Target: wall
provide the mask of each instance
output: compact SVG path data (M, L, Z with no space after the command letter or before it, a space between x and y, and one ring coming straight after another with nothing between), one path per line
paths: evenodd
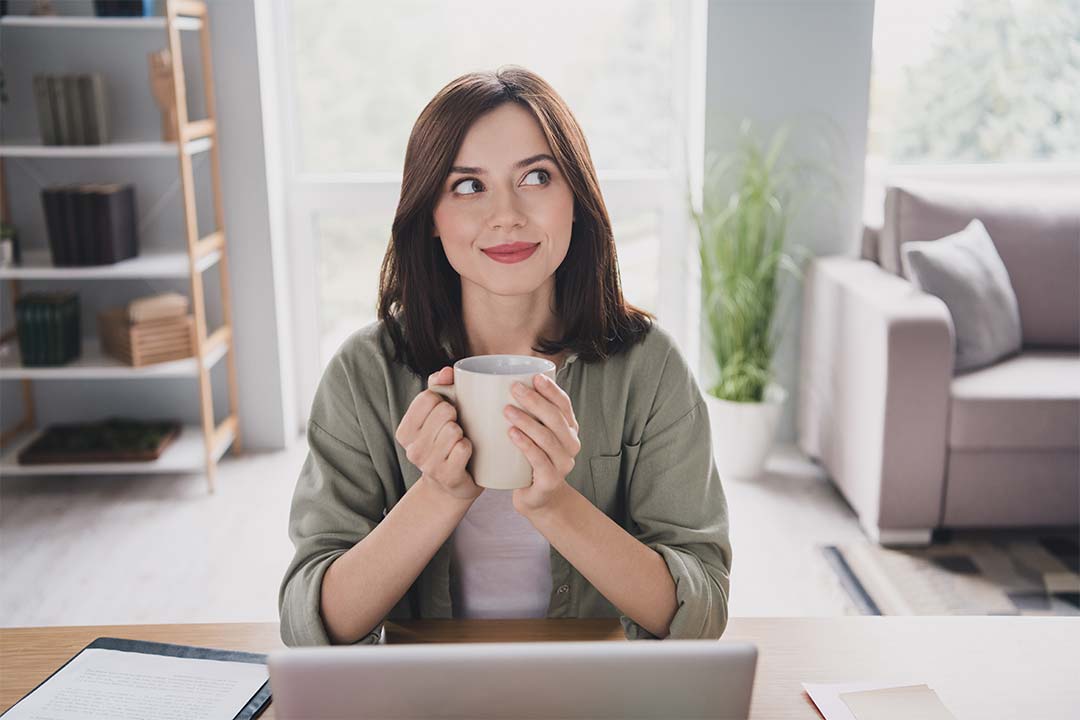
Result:
M785 122L793 127L788 147L794 157L829 166L841 182L839 192L832 194L831 206L820 202L808 207L789 232L789 241L816 255L855 252L860 231L874 0L709 0L705 142L707 150L724 152L732 148L732 138L741 118L748 118L764 139ZM778 434L779 442L794 441L794 398L798 397L797 384L801 293L798 284L789 281L782 294L787 302L785 329L774 360L778 381L789 393ZM704 387L716 377L705 342L701 343L701 379Z

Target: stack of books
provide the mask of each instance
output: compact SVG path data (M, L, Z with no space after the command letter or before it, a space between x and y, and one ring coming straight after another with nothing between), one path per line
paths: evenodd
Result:
M194 351L194 317L188 313L188 298L178 293L165 293L136 300L125 307L111 308L98 315L99 333L103 349L110 355L127 364L136 367L191 357Z
M41 193L52 261L56 267L112 264L138 255L138 243L134 186L130 184L75 184L43 188Z
M80 308L78 296L75 292L62 292L44 293L37 292L24 294L15 301L16 329L23 366L54 366L63 365L81 355Z
M57 75L37 74L33 76L33 86L40 134L44 145L96 145L108 143L109 138L104 79L100 73Z
M94 0L95 14L100 17L117 17L150 16L155 15L155 0Z

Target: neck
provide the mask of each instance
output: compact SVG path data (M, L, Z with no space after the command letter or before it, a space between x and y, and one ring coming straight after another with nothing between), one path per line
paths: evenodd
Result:
M525 295L497 295L463 279L462 286L462 304L464 325L471 355L510 354L548 357L535 352L532 348L540 337L554 338L560 336L558 318L554 310L554 277L532 292Z

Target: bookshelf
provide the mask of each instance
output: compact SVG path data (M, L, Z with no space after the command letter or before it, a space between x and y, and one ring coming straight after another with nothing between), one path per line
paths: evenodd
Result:
M43 160L78 160L177 159L184 234L176 239L176 249L140 251L139 256L110 265L79 267L53 267L48 250L26 248L28 237L21 238L24 247L21 265L0 269L0 281L10 284L12 302L19 297L21 281L47 281L60 287L69 282L121 282L154 278L187 279L195 328L193 357L141 367L130 367L104 354L96 337L83 337L81 357L59 367L27 367L21 363L14 328L0 330L0 382L21 382L23 417L0 431L0 475L100 475L204 472L209 492L214 493L217 463L227 451L240 452L238 401L228 263L215 114L209 20L206 3L198 0L165 0L163 17L116 18L79 15L45 17L9 16L0 17L0 32L66 32L102 30L163 33L173 60L173 90L176 105L175 142L137 140L85 146L46 146L33 139L0 142L0 214L11 223L19 219L11 214L6 163ZM180 435L156 461L33 465L19 465L16 455L40 433L35 418L33 382L119 380L148 383L162 378L187 378L197 382L200 422L185 424ZM206 118L189 121L181 32L198 33ZM206 152L209 158L214 230L200 237L192 157ZM209 332L202 273L215 266L219 269L222 325ZM221 422L215 419L210 370L222 363L227 367L228 414ZM134 62L146 63L144 57L133 57Z

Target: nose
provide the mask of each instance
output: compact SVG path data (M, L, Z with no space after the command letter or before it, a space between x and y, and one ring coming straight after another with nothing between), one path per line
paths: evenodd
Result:
M519 210L516 195L512 192L499 194L495 201L495 206L489 221L490 226L494 230L500 229L505 230L524 226L526 219L523 213Z

